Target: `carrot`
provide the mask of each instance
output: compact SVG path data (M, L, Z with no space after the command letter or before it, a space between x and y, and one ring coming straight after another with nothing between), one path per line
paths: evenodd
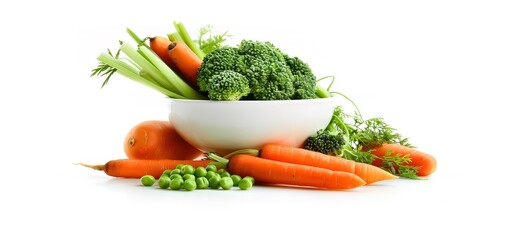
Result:
M369 184L379 181L398 178L396 176L378 167L345 159L342 158L300 148L271 144L265 144L260 151L260 157L261 157L273 160L285 162L323 168L335 171L342 171L356 174L368 184Z
M207 153L207 157L214 160L219 161L219 163L223 163L222 167L226 167L229 172L243 176L252 176L258 182L269 184L281 184L330 189L352 189L366 184L366 182L356 175L351 173L346 172L334 171L322 168L275 161L246 154L237 154L232 156L229 160L218 156L212 153Z
M186 82L194 89L198 89L197 82L197 71L201 65L202 61L184 42L178 41L173 41L168 47L168 54L170 58L181 74Z
M124 140L124 151L129 159L194 159L202 154L202 152L185 141L176 131L169 121L153 120L141 122L134 126L127 134Z
M168 39L163 37L158 36L150 38L149 43L150 41L150 47L159 57L162 61L166 63L166 65L170 67L174 72L178 73L179 71L172 60L168 54L168 48L169 46L172 42Z
M388 153L393 154L398 154L402 156L407 156L412 160L406 164L409 166L412 166L418 168L417 175L422 177L427 176L435 172L437 166L436 159L431 155L418 150L413 148L408 147L398 144L393 143L391 144L384 144L379 146L373 147L371 153L380 158L386 156ZM381 159L377 159L372 163L377 166L383 165Z
M139 178L145 175L151 175L155 177L155 178L159 178L165 170L177 168L176 167L179 163L184 165L188 164L194 167L202 166L205 167L212 161L208 160L180 160L158 159L120 159L108 161L106 164L100 165L92 165L81 163L78 164L95 170L104 171L108 175L114 177L135 178Z

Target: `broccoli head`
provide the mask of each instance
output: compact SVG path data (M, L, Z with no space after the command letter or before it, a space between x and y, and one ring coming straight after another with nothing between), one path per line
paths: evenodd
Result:
M339 132L333 132L328 130L322 129L315 134L309 137L305 141L304 148L313 151L319 152L330 155L334 155L338 156L342 154L341 152L344 147L346 143L343 134Z
M241 72L244 70L243 59L238 53L236 48L230 47L224 47L213 51L205 56L202 63L197 72L197 83L199 88L202 92L206 92L207 88L207 83L211 77L223 71L227 70L231 70L237 72Z
M294 92L293 81L294 78L283 57L283 53L270 42L261 42L257 41L243 40L239 45L238 50L240 55L244 56L245 71L242 73L248 78L251 90L250 98L258 100L290 100Z
M293 80L294 88L294 94L293 99L311 99L316 98L316 77L313 73L308 64L304 62L297 57L289 57L288 55L284 55L287 64L294 77L294 82Z
M234 101L238 100L247 95L250 91L248 80L241 74L232 70L224 70L214 75L208 79L205 85L205 89L208 93L208 97L212 100L217 100Z
M230 70L243 76L247 81L249 92L243 92L231 96L240 96L245 99L252 100L278 100L301 99L316 98L315 91L315 78L308 65L297 58L289 58L277 48L269 42L262 42L256 41L244 40L236 47L224 47L216 50L206 55L198 71L197 78L197 82L199 87L202 92L207 92L210 98L216 95L213 91L221 91L220 86L208 86L221 80L218 76L216 81L209 80L215 75L219 74L220 72ZM209 88L212 92L208 92Z

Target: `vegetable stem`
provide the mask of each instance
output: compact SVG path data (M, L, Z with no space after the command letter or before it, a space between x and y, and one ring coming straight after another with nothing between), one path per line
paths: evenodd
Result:
M182 22L174 22L174 25L177 31L181 38L188 46L201 60L205 57L205 53L200 49L198 45L194 43L187 31Z
M173 98L177 98L184 99L185 97L171 91L160 86L156 84L152 81L147 78L141 76L139 72L135 71L133 67L126 63L118 59L116 59L112 56L106 53L101 53L98 58L98 60L116 69L118 73L130 79L148 86L164 94L169 97Z
M172 42L176 41L180 41L184 42L184 40L183 40L178 32L175 32L167 35L170 41Z
M149 49L151 48L146 44L144 40L138 37L131 29L127 28L127 31L131 38L140 46L144 46L148 48Z
M170 89L175 92L177 92L177 88L176 90L173 85L171 85L155 66L151 63L144 57L141 55L133 48L128 44L123 44L121 47L122 52L123 52L130 58L140 66L145 71L151 76L152 76L152 79L155 79L157 84L164 88ZM139 48L143 48L145 47L141 47Z
M205 154L208 159L216 161L209 164L212 165L214 165L221 168L227 168L229 163L229 161L227 158L223 157L220 156L212 152L210 152Z
M229 155L224 156L224 158L228 159L235 155L240 154L245 154L254 156L258 157L260 154L260 150L256 149L240 149L242 150L237 150L228 154Z

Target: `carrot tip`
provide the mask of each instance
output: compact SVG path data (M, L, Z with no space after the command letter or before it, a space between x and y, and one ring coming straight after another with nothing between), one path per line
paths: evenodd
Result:
M75 165L79 165L90 168L96 170L100 171L104 171L105 167L105 165L91 165L83 163L75 163Z

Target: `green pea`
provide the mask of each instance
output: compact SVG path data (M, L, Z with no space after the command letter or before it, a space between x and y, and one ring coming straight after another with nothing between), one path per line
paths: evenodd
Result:
M197 188L200 189L204 189L208 188L209 184L209 182L207 178L205 177L200 177L196 179Z
M196 181L192 179L187 179L189 180L184 181L183 188L187 190L187 191L191 191L195 190L197 186Z
M252 181L248 178L244 178L239 182L238 187L242 190L246 190L252 187L253 185Z
M217 167L214 165L209 164L206 168L206 169L209 173L210 171L215 172L217 171Z
M181 174L181 169L175 169L171 171L170 174L170 175L175 174Z
M144 175L146 176L142 176L140 180L141 180L141 183L145 186L152 186L155 182L155 178L153 176L149 175Z
M205 177L207 173L206 167L205 169L203 166L200 166L196 168L194 174L197 178L201 177Z
M172 173L170 177L171 179L171 180L175 178L182 178L180 179L184 178L179 174L175 173L173 175Z
M222 177L229 177L232 175L228 172L226 171L224 172L223 172L219 175Z
M195 180L197 178L192 174L186 174L184 175L183 176L183 180L185 180L185 181L189 179Z
M163 176L159 178L158 183L158 184L161 189L165 189L169 188L171 180L170 178L166 176Z
M238 175L234 174L235 175L231 175L231 179L233 180L233 184L234 186L238 186L238 185L242 178Z
M250 176L247 176L242 179L249 179L253 185L255 183L255 179L254 178Z
M208 179L209 179L219 174L215 173L217 172L212 171L208 171L205 177Z
M225 172L228 172L224 169L221 169L217 170L217 173L221 174L220 175Z
M189 165L184 165L181 169L181 173L182 175L189 174L194 174L195 170L195 168L193 166Z
M219 183L219 184L224 190L228 190L232 188L233 186L233 182L231 178L232 177L222 177Z
M173 170L168 169L166 170L162 173L162 177L163 175L170 176L171 175L171 171Z
M178 190L182 188L184 182L182 178L175 178L171 180L170 184L170 188L174 190Z
M174 169L178 169L181 170L184 165L183 164L179 164L175 166L177 167Z
M219 176L214 176L209 179L209 185L211 189L218 189L220 187L220 183L219 183L221 179L221 177Z

